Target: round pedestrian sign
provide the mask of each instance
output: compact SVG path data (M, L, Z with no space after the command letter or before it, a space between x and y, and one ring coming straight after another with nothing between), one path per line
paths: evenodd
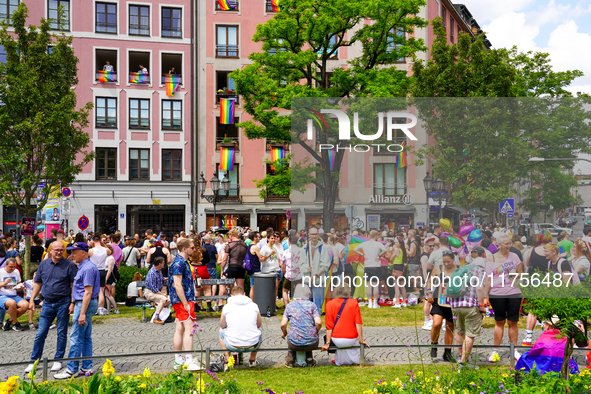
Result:
M67 187L64 187L62 190L62 195L65 197L70 197L72 193L71 189Z
M291 211L289 210L286 211L286 216L288 220L291 218Z
M81 229L79 230L84 230L88 228L89 224L89 219L84 215L78 219L78 227Z

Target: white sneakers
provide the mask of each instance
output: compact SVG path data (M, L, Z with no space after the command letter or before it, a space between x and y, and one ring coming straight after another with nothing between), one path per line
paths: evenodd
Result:
M375 309L380 308L380 306L377 299L375 299L373 304L373 308Z
M521 357L521 353L520 353L516 350L514 350L514 357L515 361L518 361L520 358Z
M400 304L396 304L392 306L392 308L396 308L400 310L402 309L402 305Z
M424 330L430 331L431 330L433 325L433 321L432 320L428 320L427 322L426 320L422 328Z
M57 372L61 370L62 368L62 363L60 362L54 362L50 371L53 372Z
M200 362L196 360L193 360L187 364L187 371L199 371L203 369Z
M26 374L30 373L33 369L34 368L34 364L29 364L25 370L24 373L25 371L25 375Z

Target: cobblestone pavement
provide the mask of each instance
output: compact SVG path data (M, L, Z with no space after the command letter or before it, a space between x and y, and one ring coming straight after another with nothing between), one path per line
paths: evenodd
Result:
M156 325L148 323L139 323L136 319L124 318L105 319L101 324L93 324L93 336L94 356L104 355L173 351L172 340L175 328L175 324ZM418 343L429 345L429 332L411 327L390 328L386 327L364 327L364 338L369 345L402 345ZM0 364L22 362L29 360L36 331L26 330L20 333L12 331L0 331ZM365 350L365 364L402 364L420 361L421 355L427 363L431 363L429 347L421 349L401 347L403 348L371 348ZM160 355L112 359L113 367L121 374L134 374L141 373L147 364L153 372L167 372L172 370L174 355ZM262 348L286 348L286 341L281 339L280 322L278 318L263 318L263 341ZM198 322L203 331L198 334L203 348L219 349L220 345L218 340L219 318L202 318ZM282 366L285 356L285 351L259 352L257 359L262 367ZM51 329L46 341L44 355L51 359L54 355L56 343L56 331ZM24 375L25 366L0 367L0 376ZM480 344L493 345L493 329L484 329L479 341ZM314 352L319 365L331 364L326 353ZM487 364L488 349L483 349L478 357L479 363ZM500 352L501 363L509 364L509 349ZM584 353L579 351L575 361L584 366ZM94 370L100 369L104 360L95 360ZM508 345L506 329L502 345ZM534 331L534 341L541 332L539 329ZM200 348L196 336L195 348ZM326 332L323 327L320 337ZM440 347L439 356L444 352ZM520 341L524 334L520 332ZM443 362L440 358L435 361Z

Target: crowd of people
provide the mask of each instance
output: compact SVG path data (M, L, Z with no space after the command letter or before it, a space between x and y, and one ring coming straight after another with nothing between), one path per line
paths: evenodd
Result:
M46 337L50 328L57 328L56 360L65 357L69 315L73 315L68 358L92 355L92 316L119 312L114 296L121 266L149 268L145 278L137 271L128 287L126 305L132 307L140 296L155 304L152 323L162 325L173 310L175 318L174 347L176 353L174 367L201 370L201 362L192 358L194 324L198 311L221 311L219 339L229 361L230 352L251 353L248 365L256 365L256 353L262 341L261 312L253 300L255 289L254 273L275 273L275 294L281 294L285 310L280 328L290 350L286 358L287 367L314 365L312 350L337 351L332 361L337 365L360 363L357 345L370 346L364 341L360 307L377 308L388 306L398 310L423 300L424 330L431 331L431 343L436 346L443 332L444 345L461 344L460 363L466 363L476 338L481 334L483 315L492 311L495 320L494 344L499 347L507 324L509 341L517 345L522 300L521 289L509 280L509 275L535 271L574 275L577 281L584 280L591 268L591 228L584 228L584 236L572 242L564 231L555 244L546 229L534 236L526 237L495 226L475 226L463 222L454 227L437 225L430 228L371 231L324 231L319 224L302 231L234 229L225 234L208 231L175 234L168 242L165 234L146 230L143 235L123 236L119 231L110 235L52 232L52 238L45 241L35 235L31 252L34 278L23 282L22 261L18 240L6 234L0 240L0 306L8 316L2 329L24 330L16 319L29 312L29 328L37 331L27 372L42 355ZM61 362L55 362L51 369L59 380L92 373L92 359L81 362L68 362L65 371ZM469 286L461 291L449 285L449 279L459 272L470 277L487 278L480 286ZM531 346L536 317L529 316L522 344ZM201 279L234 279L234 285L202 285ZM201 303L199 296L221 296L230 295L225 306L222 298ZM321 315L325 315L326 336L320 345ZM450 347L444 349L443 360L456 363ZM500 360L497 348L488 355L491 363ZM33 322L35 309L40 307L38 326ZM431 357L438 358L437 347L432 347ZM518 360L522 355L516 350L511 356ZM248 284L251 293L244 294Z

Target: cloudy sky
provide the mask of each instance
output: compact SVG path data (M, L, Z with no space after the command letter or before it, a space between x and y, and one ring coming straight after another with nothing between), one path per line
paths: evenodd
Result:
M487 33L487 37L495 48L517 46L520 51L539 51L549 53L552 64L555 70L560 71L576 69L580 70L586 75L575 80L570 89L573 93L580 92L591 93L591 0L455 0L456 4L465 4L468 8L483 30ZM575 167L575 171L581 169L583 173L591 174L591 163L581 162ZM585 157L591 160L591 155Z

